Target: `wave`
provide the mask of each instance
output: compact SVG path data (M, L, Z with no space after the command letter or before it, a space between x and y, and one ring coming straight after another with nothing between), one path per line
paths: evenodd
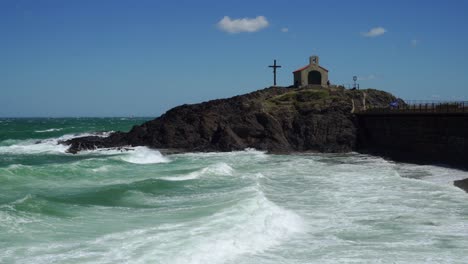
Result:
M65 145L59 144L57 139L49 139L45 140L25 140L12 145L6 146L0 146L0 154L33 154L52 153L56 154L57 153L65 153L68 148L69 147Z
M233 206L224 209L213 215L193 221L189 226L172 228L171 232L150 235L151 243L158 245L162 241L172 241L166 248L159 247L159 254L149 251L138 260L145 262L156 259L163 263L224 263L234 260L238 257L247 254L257 254L282 243L294 234L304 232L306 227L303 219L295 213L279 206L267 199L261 191L255 189L253 195L242 200ZM164 251L170 251L172 247L180 248L177 254L170 253L160 254ZM185 239L177 239L177 237L186 237ZM189 237L183 235L189 233Z
M146 164L167 163L171 160L164 156L157 150L142 146L134 147L128 146L130 147L118 148L102 148L90 150L81 151L76 155L97 155L112 156L116 156L116 159L135 164Z
M162 155L159 151L155 150L145 147L135 147L130 150L125 152L125 156L124 154L120 159L127 162L137 164L146 164L165 163L170 162L170 160Z
M218 213L211 217L206 224L197 227L189 232L196 236L190 240L191 244L186 250L177 255L171 263L218 263L228 261L245 254L253 254L265 251L267 249L280 244L287 238L295 233L304 231L305 225L301 217L293 212L280 207L266 198L260 191L252 198L242 202L235 206L229 209Z
M113 167L108 165L104 165L96 168L92 168L91 171L97 173L107 172Z
M295 213L279 206L271 201L258 189L250 188L250 191L237 202L219 210L215 213L201 217L193 217L182 222L173 219L170 223L163 223L156 226L143 226L130 230L118 231L81 241L77 243L72 241L51 242L46 244L29 245L26 254L20 254L27 246L19 246L11 248L7 251L0 253L0 259L13 259L33 263L57 263L72 259L78 262L86 262L91 259L97 263L122 263L126 262L139 263L225 263L244 256L259 254L273 247L280 245L296 234L306 232L306 226L303 219ZM153 210L139 212L155 219L156 224L161 215L175 213L180 216L177 208L169 208L169 212L158 210L156 217ZM187 210L198 212L200 208L195 207ZM99 208L99 212L106 212Z
M453 186L454 181L463 179L468 178L468 173L462 170L451 168L441 167L433 165L422 165L403 163L399 163L394 166L397 174L402 177L405 178L415 179L427 181L435 184L442 185L448 185Z
M246 155L252 155L258 157L268 157L268 155L266 151L257 150L253 148L246 148L246 149L238 151L222 152L192 152L186 153L174 154L174 156L188 157L192 158L196 158L217 157L223 157L230 156L234 157L238 156L243 157L249 157Z
M92 186L72 186L67 193L60 192L43 194L40 198L55 203L73 205L96 206L112 208L154 208L156 204L150 204L140 200L132 200L131 198L135 192L152 197L169 197L178 196L183 189L185 194L193 192L187 189L183 182L167 181L159 179L144 179L144 180L116 182Z
M19 206L20 207L27 203L31 202L33 200L33 196L29 194L25 196L17 199L9 203L3 204L0 205L0 230L7 230L7 233L23 233L25 226L29 224L34 223L40 222L40 220L32 214L28 212L21 213L15 208Z
M9 146L17 143L22 141L23 140L13 139L5 139L7 140L0 141L0 146Z
M106 137L110 135L113 131L107 132L86 133L74 134L67 134L56 138L52 138L40 140L34 139L30 139L18 141L17 140L9 141L7 142L12 144L5 145L0 147L0 154L41 154L45 153L50 154L64 154L68 148L68 145L59 144L59 142L68 140L73 138L89 136L93 136ZM1 142L4 143L5 141Z
M233 175L234 169L227 164L222 162L220 163L214 164L196 171L190 173L186 175L178 176L174 176L162 177L161 179L169 181L180 181L197 179L202 177L203 176L214 175L229 176Z
M41 133L54 132L63 130L63 128L50 128L52 129L41 130L37 130L34 132L38 133Z

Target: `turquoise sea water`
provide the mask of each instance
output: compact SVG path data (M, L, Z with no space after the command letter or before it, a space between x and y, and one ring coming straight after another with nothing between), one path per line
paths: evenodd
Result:
M353 153L346 154L270 155L252 149L228 153L191 153L162 156L158 151L139 146L128 151L108 150L91 151L74 155L65 153L66 147L56 144L59 140L90 134L105 135L107 131L127 130L147 119L101 119L83 118L79 119L0 119L0 263L468 263L468 195L451 184L454 179L468 178L467 172L439 167L394 163L375 157Z

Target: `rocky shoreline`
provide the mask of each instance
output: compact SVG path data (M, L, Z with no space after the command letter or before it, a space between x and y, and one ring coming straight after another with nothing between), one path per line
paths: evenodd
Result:
M152 148L181 149L191 151L229 151L253 148L274 153L287 153L293 151L346 152L355 150L357 137L356 119L352 111L364 107L364 100L376 107L385 107L396 98L392 95L383 91L371 90L348 90L341 87L310 89L303 89L280 87L272 87L246 94L226 99L214 100L197 104L177 106L155 119L133 127L128 133L116 132L107 137L92 137L76 138L62 143L69 145L70 154L87 149L130 146L147 146Z
M384 108L398 98L386 92L372 89L360 90L349 90L342 87L325 87L311 89L279 87L271 87L226 99L219 99L196 104L177 106L155 119L133 127L129 132L116 132L106 137L91 136L71 139L60 143L69 145L68 152L70 153L99 148L119 148L141 146L167 150L171 153L184 152L232 151L253 148L271 153L315 152L336 153L359 151L359 123L354 113L367 107ZM456 181L455 185L468 192L468 180Z

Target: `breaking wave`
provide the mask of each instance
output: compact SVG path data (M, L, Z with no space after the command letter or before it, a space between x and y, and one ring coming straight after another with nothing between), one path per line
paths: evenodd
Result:
M52 129L41 130L37 130L34 132L39 133L44 133L51 132L55 132L63 130L63 128L50 128Z
M170 162L170 160L162 155L159 151L155 150L145 147L135 147L123 153L125 154L119 158L122 160L130 163L139 164L146 164L165 163Z
M106 137L110 135L113 131L107 132L86 133L74 134L68 134L61 136L57 138L52 138L40 140L36 139L18 140L12 140L8 142L3 141L3 146L0 146L0 154L40 154L44 153L51 154L64 154L68 148L68 146L59 143L59 142L68 140L73 138L89 136L93 136ZM10 144L4 144L6 143L12 143Z
M234 169L227 164L225 163L217 163L185 175L179 176L175 176L163 177L160 179L171 181L180 181L198 179L202 177L203 176L215 175L226 176L232 176L234 171Z
M96 263L121 263L125 262L140 263L169 263L180 264L223 263L233 260L242 255L259 253L281 244L292 235L306 231L306 225L303 219L295 213L279 206L267 199L263 193L257 188L249 187L250 191L236 203L219 211L212 215L195 219L182 223L169 223L154 227L144 227L127 231L116 232L78 243L73 242L40 244L28 248L26 256L22 255L23 247L12 248L0 254L0 259L14 258L20 261L26 260L32 263L59 263L65 260L74 259L79 262L92 259ZM203 208L190 208L194 213ZM26 219L23 225L32 220ZM175 214L178 208L173 208ZM10 218L7 222L15 220Z

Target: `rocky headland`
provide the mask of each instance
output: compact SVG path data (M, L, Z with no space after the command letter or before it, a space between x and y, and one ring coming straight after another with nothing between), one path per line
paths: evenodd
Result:
M323 152L347 152L355 150L357 141L357 124L354 112L367 107L386 107L397 98L389 93L372 89L360 90L348 90L343 87L339 87L307 89L279 87L272 87L226 99L214 100L197 104L183 105L173 108L158 118L133 127L129 132L116 132L105 138L93 136L72 139L63 143L70 145L68 152L73 153L89 149L134 146L146 146L152 148L182 151L229 151L253 148L274 153L284 153L310 151Z
M458 155L465 152L464 147L453 140L454 136L460 138L457 134L464 133L465 127L460 130L458 125L451 125L446 129L447 120L437 121L439 116L433 117L437 120L426 123L427 116L414 120L405 117L402 121L393 121L387 117L379 119L372 136L355 113L370 107L379 109L388 108L390 103L398 99L390 93L373 89L351 90L335 86L334 87L300 88L272 87L235 97L176 107L157 118L134 127L128 132L115 132L107 137L91 136L71 139L60 143L69 145L68 152L72 153L100 148L122 148L140 146L154 148L166 153L183 152L232 151L253 148L271 153L316 152L338 153L356 151L378 155L401 161L429 164L444 164L466 169L466 155ZM468 192L468 179L454 182L454 185ZM455 119L452 123L463 123ZM406 104L400 100L399 105ZM455 148L454 142L458 144Z

